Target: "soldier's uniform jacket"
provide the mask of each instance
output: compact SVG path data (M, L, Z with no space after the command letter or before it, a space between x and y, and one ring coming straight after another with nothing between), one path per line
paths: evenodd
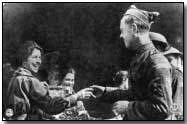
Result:
M103 99L113 102L119 100L126 100L130 101L130 102L126 111L125 110L126 118L126 119L131 120L163 120L167 118L170 114L170 108L172 104L171 72L171 67L169 63L165 57L154 47L152 43L148 43L148 44L142 46L135 51L135 54L133 60L132 60L129 72L130 89L128 90L119 90L107 92L103 95Z
M45 112L52 115L53 114L57 114L61 112L65 109L70 107L76 105L76 99L72 96L66 98L58 97L51 98L49 95L48 85L44 82L40 82L29 70L22 68L17 68L19 69L15 71L14 75L11 79L8 89L8 103L6 108L8 109L12 109L13 111L13 115L12 119L22 119L26 118L27 119L32 119L32 115L36 115L38 111L34 109L39 108L41 109ZM23 116L23 115L27 115L28 116ZM20 117L24 117L24 118L20 118ZM38 118L33 118L36 119Z
M178 69L174 67L172 67L172 94L173 104L174 106L172 108L173 113L177 114L178 115L183 115L183 73Z

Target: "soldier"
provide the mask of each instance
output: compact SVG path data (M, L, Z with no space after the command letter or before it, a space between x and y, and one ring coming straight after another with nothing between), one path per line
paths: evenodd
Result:
M178 51L178 50L173 47L170 47L166 39L162 34L153 32L150 32L150 37L154 44L156 48L164 54L169 61L172 67L172 93L173 105L172 109L175 109L171 111L173 112L173 113L171 117L172 120L184 118L182 117L183 115L183 74L181 70L179 69L179 65L183 66L177 62L179 62L177 58L182 58L182 53Z
M128 90L123 90L109 91L104 87L95 85L91 87L94 88L94 95L102 97L100 98L109 102L115 102L113 108L115 112L121 114L125 114L124 119L131 120L163 120L167 118L170 114L170 108L172 104L172 100L171 77L171 67L169 63L165 57L155 48L151 41L149 37L149 31L154 20L159 14L158 12L150 12L138 9L133 5L126 12L123 16L121 20L120 27L121 32L120 37L123 38L125 45L127 49L131 50L134 54L129 71L129 80L131 84L131 88Z
M170 62L170 64L176 68L178 68L182 73L183 71L183 55L180 51L173 47L169 45L166 38L162 34L154 32L150 32L149 34L150 38L152 41L155 47L161 52L165 55Z
M83 89L76 93L70 96L65 98L61 97L57 97L53 98L49 96L48 85L44 82L40 82L35 76L35 75L38 71L41 64L41 58L42 48L39 46L33 41L26 41L20 49L20 53L22 62L22 66L17 69L14 73L14 75L11 79L8 89L8 103L6 107L5 115L4 115L7 119L16 120L23 120L28 119L26 120L32 119L36 120L40 119L40 117L37 112L38 112L38 108L42 110L48 114L57 114L72 106L76 105L77 101L85 99L87 99L91 96L93 96L92 91L94 89L88 88Z
M170 47L170 49L164 52L164 54L172 65L173 66L178 69L183 73L183 55L180 51L173 47Z
M155 47L156 48L161 52L163 52L169 50L170 46L167 41L166 37L163 35L159 33L155 32L149 32L149 34L150 38L153 43Z

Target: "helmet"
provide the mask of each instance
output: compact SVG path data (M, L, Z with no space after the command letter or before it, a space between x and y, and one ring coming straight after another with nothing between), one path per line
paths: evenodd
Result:
M159 33L153 32L149 32L149 36L153 43L157 49L163 52L164 51L168 50L170 47L170 46L167 41L167 40L164 35L163 35Z

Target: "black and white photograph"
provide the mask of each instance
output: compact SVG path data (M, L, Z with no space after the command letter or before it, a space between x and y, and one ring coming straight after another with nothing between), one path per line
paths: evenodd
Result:
M8 2L2 2L2 88L2 121L15 121L20 120L33 121L68 121L135 121L139 120L148 121L184 121L184 78L184 42L184 2L123 2Z

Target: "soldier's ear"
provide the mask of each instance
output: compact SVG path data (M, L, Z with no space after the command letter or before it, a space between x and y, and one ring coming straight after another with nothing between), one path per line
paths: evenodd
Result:
M132 25L132 29L134 33L138 33L138 28L136 24L134 22Z
M139 36L138 35L138 29L137 24L133 23L132 26L132 30L134 34L135 37Z

